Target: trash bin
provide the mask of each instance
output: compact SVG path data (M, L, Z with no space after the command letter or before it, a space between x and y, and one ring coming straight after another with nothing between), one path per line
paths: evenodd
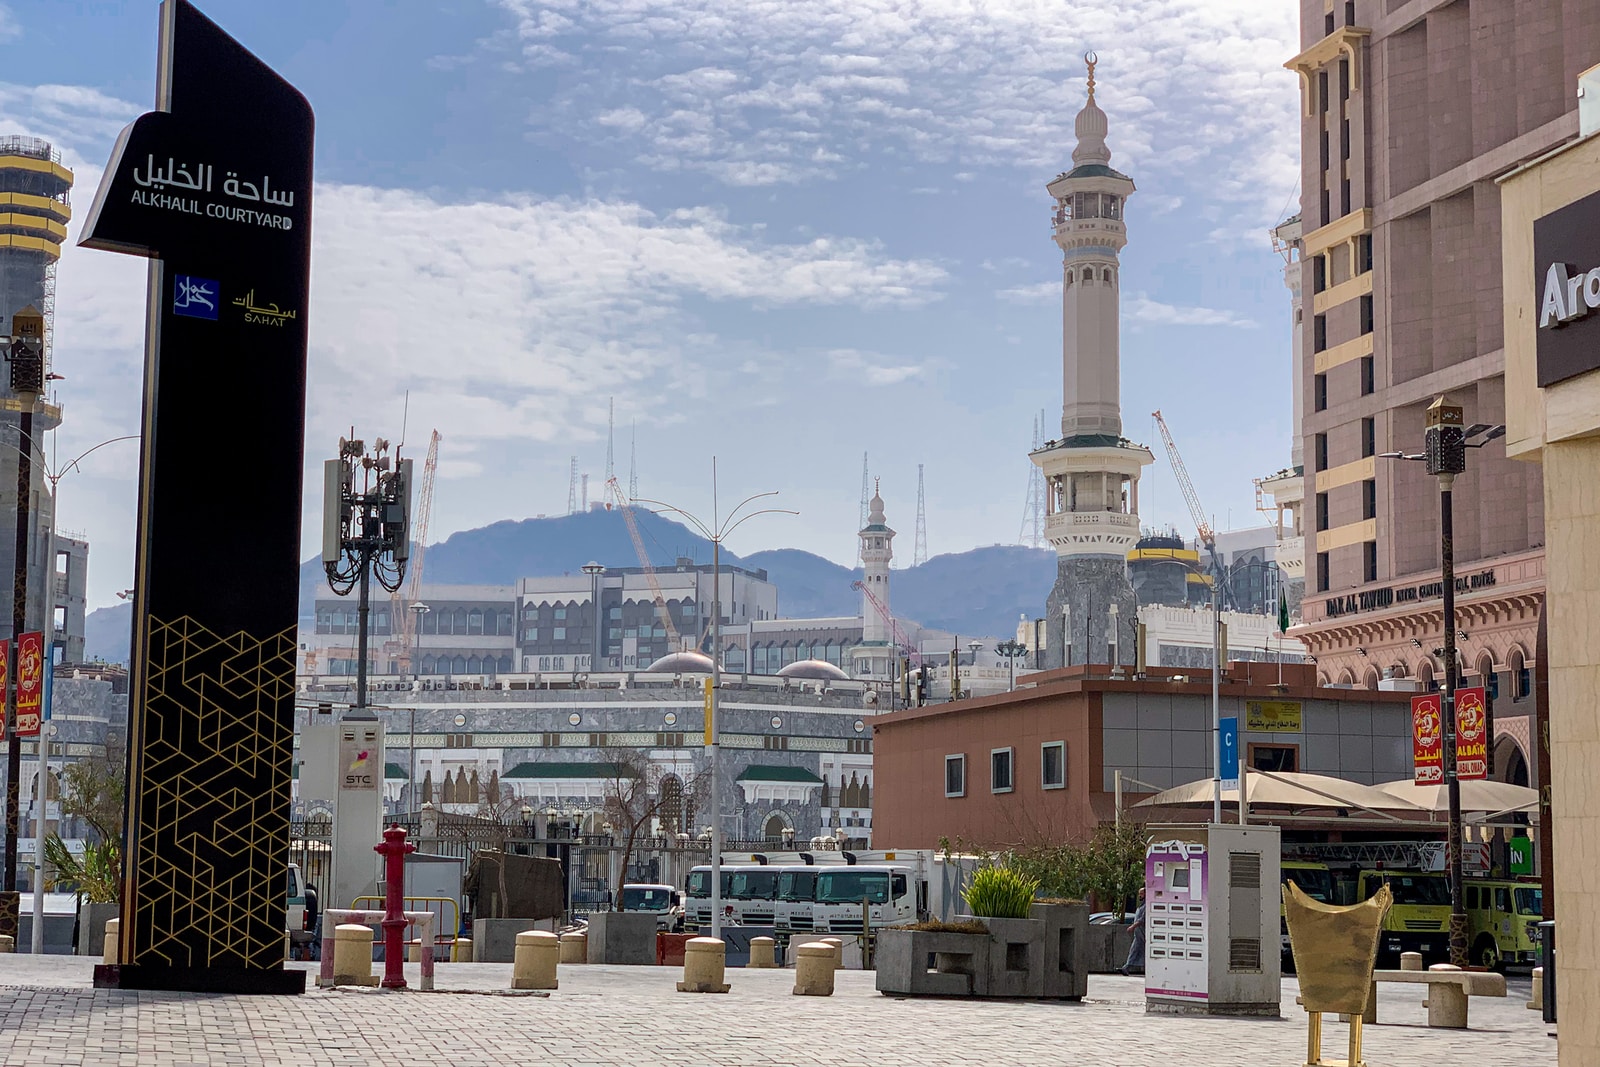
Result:
M1557 1022L1556 1005L1557 989L1556 966L1555 921L1542 921L1538 923L1540 960L1544 969L1543 1004L1542 1014L1544 1022L1553 1024Z

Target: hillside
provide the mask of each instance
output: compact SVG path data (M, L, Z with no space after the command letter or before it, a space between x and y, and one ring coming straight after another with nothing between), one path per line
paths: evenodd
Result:
M1051 551L999 545L933 557L920 567L895 570L891 605L897 615L960 634L1011 635L1021 614L1039 615L1055 575L1055 557ZM620 513L593 510L585 514L541 519L509 520L455 534L427 548L425 565L428 584L511 584L521 576L575 573L590 559L613 567L637 567L639 560ZM745 559L724 550L723 562L766 571L779 590L780 613L787 617L856 615L859 596L850 585L861 573L800 549L778 549L754 553ZM670 567L680 555L709 563L712 544L681 524L641 510L635 513L641 537L653 565ZM92 612L87 621L89 657L124 663L127 659L131 605L120 604ZM302 563L300 581L301 615L310 615L315 598L329 596L319 558Z

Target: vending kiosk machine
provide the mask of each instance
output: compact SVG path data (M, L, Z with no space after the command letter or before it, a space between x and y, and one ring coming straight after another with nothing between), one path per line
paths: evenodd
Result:
M1218 825L1152 826L1146 858L1146 1011L1278 1016L1281 998L1280 925L1280 835L1277 827Z

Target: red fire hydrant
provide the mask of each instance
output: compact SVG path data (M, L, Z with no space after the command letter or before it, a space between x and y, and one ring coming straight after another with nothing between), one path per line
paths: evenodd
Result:
M406 855L415 851L416 846L406 841L407 831L399 826L391 826L384 831L382 844L374 846L374 851L385 857L386 867L385 917L380 924L383 930L385 950L385 973L380 985L384 988L406 988L406 982L403 971L404 957L404 944L403 935L407 922L404 916L404 860Z

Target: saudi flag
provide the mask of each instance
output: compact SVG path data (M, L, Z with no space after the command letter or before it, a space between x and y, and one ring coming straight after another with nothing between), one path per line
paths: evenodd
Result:
M1290 623L1289 613L1285 591L1280 587L1280 592L1278 610L1278 627L1280 634L1285 633L1289 627Z

